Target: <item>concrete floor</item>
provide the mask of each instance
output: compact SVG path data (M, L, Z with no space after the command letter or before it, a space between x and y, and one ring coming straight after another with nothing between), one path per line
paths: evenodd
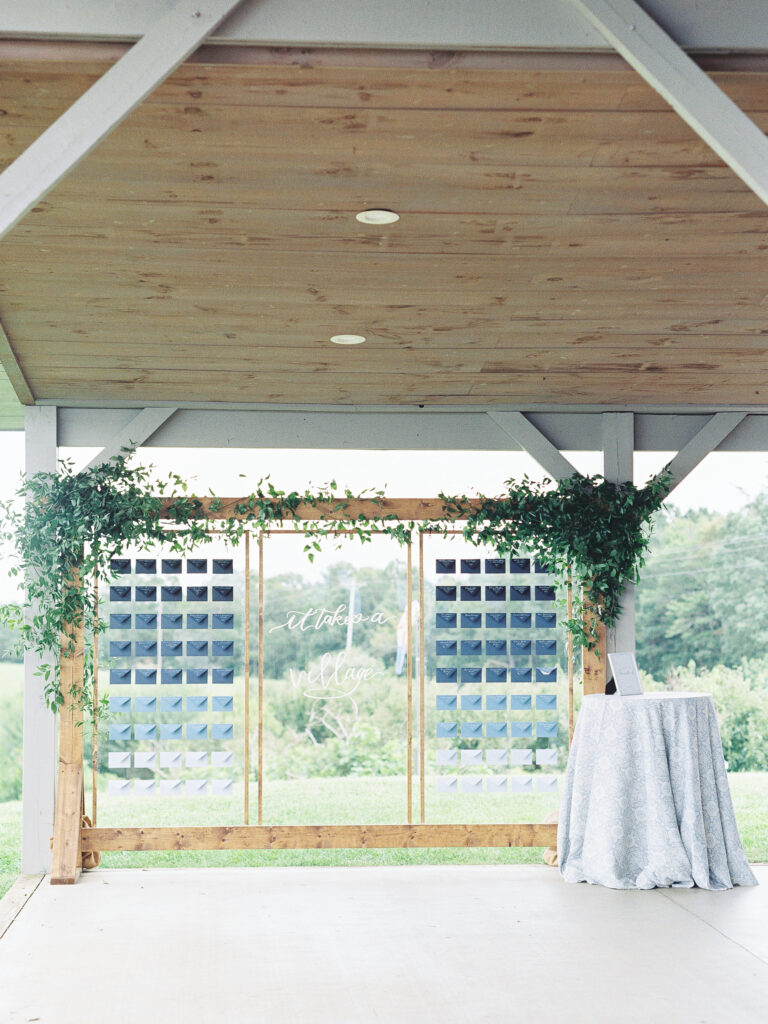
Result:
M73 888L40 884L0 941L0 1021L51 1024L176 1024L262 1022L266 1024L433 1024L517 1024L580 1024L765 1024L768 1019L768 866L756 869L762 886L716 893L693 890L617 891L562 882L557 871L544 866L115 870L90 872Z

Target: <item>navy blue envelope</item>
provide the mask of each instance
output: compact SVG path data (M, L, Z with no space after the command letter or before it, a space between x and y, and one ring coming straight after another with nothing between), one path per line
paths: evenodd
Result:
M480 655L482 652L482 642L479 640L461 640L461 652L462 656L473 655Z
M187 669L187 684L207 684L208 680L208 669Z
M479 613L475 613L461 612L461 627L470 629L473 628L481 628L482 624L482 615Z
M517 574L526 574L530 573L530 558L510 558L510 573Z
M139 685L149 685L157 683L157 669L136 669L135 674L135 682Z
M436 641L436 656L457 656L457 641L453 640L441 641Z
M498 667L486 667L486 682L491 683L499 683L506 682L507 674L506 669Z
M187 643L186 650L187 656L192 657L202 657L208 655L208 641L188 641Z
M214 684L229 684L233 683L234 677L234 670L230 668L221 669L215 667L212 671L212 680Z
M485 587L485 601L504 601L506 598L506 587L499 585L491 585Z
M227 641L212 641L212 657L231 657L234 653L234 642L229 640Z
M204 629L208 628L208 614L187 614L187 629Z
M485 574L503 574L506 570L506 563L504 558L491 558L485 560Z
M110 641L109 648L109 657L129 657L131 654L131 641Z
M136 629L156 629L157 623L157 615L154 613L137 613L135 623Z
M163 668L161 675L161 685L180 685L183 681L183 674L182 669L167 669Z
M460 591L461 597L461 601L481 601L482 592L480 586L461 586Z
M131 559L112 558L110 562L110 569L113 574L127 574L131 572Z
M546 574L550 572L549 568L542 563L537 559L535 562L535 572L541 574Z
M130 601L131 597L131 587L127 586L110 586L109 596L110 602L115 602Z
M211 600L215 602L233 602L233 587L215 586L212 589L212 593Z
M515 683L528 682L532 681L532 668L514 668L510 668L510 682Z
M196 574L207 573L207 559L191 558L187 558L187 574Z
M506 655L507 645L506 640L486 640L486 654L496 656L501 656Z
M436 586L436 601L441 602L454 601L456 600L457 588L454 586Z
M187 588L187 600L190 602L204 602L208 600L208 587L204 586L191 586Z
M215 613L212 617L212 629L226 629L233 628L234 624L234 617L232 613Z
M470 682L474 682L478 683L482 681L482 668L467 667L463 667L461 671L461 679L462 683Z
M136 641L135 648L135 653L136 657L155 657L157 654L157 641Z
M183 617L181 614L171 613L166 613L161 615L161 625L163 629L179 629L183 628Z
M509 640L509 651L510 655L515 656L530 655L531 651L531 640Z
M182 560L174 558L172 559L162 559L161 565L162 567L162 572L172 574L181 573L182 569Z
M436 559L436 572L440 574L452 574L456 572L456 563L455 559Z
M138 602L154 602L157 598L157 588L153 586L137 586L135 589L135 600Z
M536 682L556 682L557 678L557 667L548 669L541 668L537 668L536 673Z
M110 669L110 685L126 684L130 684L131 680L131 669Z
M506 711L507 701L506 695L500 694L492 694L486 696L486 711Z
M157 564L156 559L138 558L137 557L135 571L138 574L155 574L157 571Z
M213 559L212 565L214 574L233 574L233 559Z
M509 597L510 601L529 601L531 598L531 590L530 586L510 586L509 591Z
M507 617L505 613L486 613L486 628L506 628Z
M535 586L535 601L554 601L556 596L555 587L553 586Z
M481 569L481 560L479 559L461 559L460 563L461 569L461 573L468 574L473 574L480 573Z
M531 614L521 613L510 613L510 628L531 628Z
M556 628L556 613L536 613L536 628Z
M131 629L131 615L122 613L111 613L109 621L109 625L110 629Z
M536 655L555 655L557 652L557 640L536 640Z
M455 628L457 624L457 617L456 613L436 613L436 628Z
M457 683L457 667L444 667L446 668L436 667L436 683Z
M163 640L161 643L161 652L164 657L179 657L183 655L183 645L181 640Z
M161 600L164 602L180 602L182 599L182 588L179 586L163 586L161 589Z

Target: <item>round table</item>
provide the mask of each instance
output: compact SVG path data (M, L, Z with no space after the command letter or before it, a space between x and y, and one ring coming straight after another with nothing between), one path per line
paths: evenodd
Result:
M558 832L558 854L561 873L567 882L585 881L620 889L670 886L718 889L757 884L745 857L735 821L713 701L710 694L674 692L630 696L590 694L583 698L564 781Z

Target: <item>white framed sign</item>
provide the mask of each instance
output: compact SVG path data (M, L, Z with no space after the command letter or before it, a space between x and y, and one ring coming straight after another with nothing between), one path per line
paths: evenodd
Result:
M635 657L634 652L617 652L607 654L616 687L617 693L622 696L637 695L642 694L643 692Z

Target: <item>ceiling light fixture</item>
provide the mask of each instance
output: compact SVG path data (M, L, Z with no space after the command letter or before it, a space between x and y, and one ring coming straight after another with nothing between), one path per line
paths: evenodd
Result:
M362 223L374 225L383 225L395 223L400 219L398 214L390 210L382 209L371 209L359 212L356 216L356 220Z
M366 339L364 336L352 334L339 334L331 337L330 341L335 344L342 345L356 345L364 343Z

